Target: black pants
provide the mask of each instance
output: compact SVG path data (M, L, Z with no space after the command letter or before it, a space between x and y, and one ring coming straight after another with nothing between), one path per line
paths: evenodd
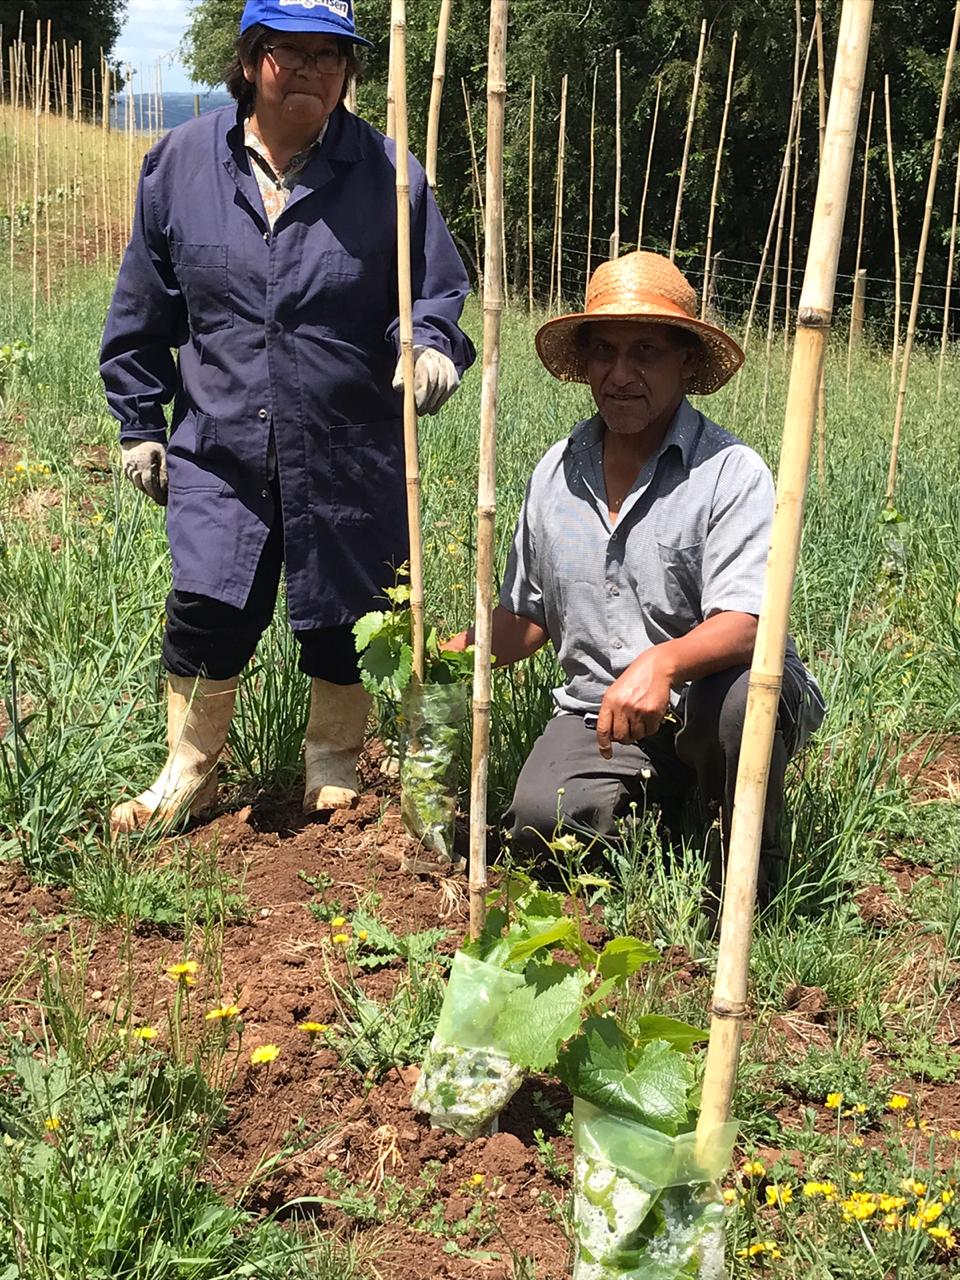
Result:
M222 680L238 675L253 656L260 638L270 623L274 612L283 560L283 532L279 517L265 543L246 604L241 609L196 593L172 591L166 600L166 623L162 652L163 666L174 675ZM358 658L351 625L294 632L300 647L299 667L304 673L342 686L359 682Z
M632 802L643 803L645 796L668 807L677 802L691 785L696 785L708 812L720 812L724 844L727 848L748 688L749 668L738 666L690 684L681 700L676 722L664 722L656 734L637 743L613 744L613 757L607 761L599 753L594 725L579 715L559 715L550 721L523 766L504 822L517 846L542 852L559 825L611 836L616 831L617 819L626 815ZM774 737L761 844L761 885L777 880L783 858L778 835L787 762L804 740L804 699L808 696L805 672L798 658L787 656L777 729ZM716 888L720 867L710 875Z

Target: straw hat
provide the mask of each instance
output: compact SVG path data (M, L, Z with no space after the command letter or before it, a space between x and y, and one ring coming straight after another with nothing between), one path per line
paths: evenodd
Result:
M561 316L545 323L536 334L536 347L542 362L549 372L562 381L587 382L585 356L577 347L576 334L585 322L605 320L633 320L682 328L696 335L703 349L703 358L687 389L692 394L710 394L724 385L741 367L745 355L737 343L719 328L697 318L697 294L676 266L662 255L637 250L600 265L588 281L585 312Z

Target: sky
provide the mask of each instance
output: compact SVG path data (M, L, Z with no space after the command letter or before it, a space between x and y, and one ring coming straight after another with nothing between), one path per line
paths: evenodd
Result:
M136 71L142 66L147 85L145 91L153 91L155 81L155 68L159 58L162 62L163 89L168 92L194 91L189 75L180 62L178 52L188 21L189 0L128 0L128 15L114 51L114 58L122 64L129 63Z

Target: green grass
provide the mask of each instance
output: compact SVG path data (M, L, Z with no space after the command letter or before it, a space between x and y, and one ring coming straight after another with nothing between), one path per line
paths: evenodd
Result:
M950 358L942 408L936 408L936 357L914 354L894 522L882 519L892 404L886 355L866 348L857 355L848 393L843 343L838 342L827 364L827 475L823 491L812 476L791 628L830 704L823 730L788 775L787 834L792 853L788 884L758 925L751 980L758 1025L746 1048L737 1105L748 1140L789 1145L835 1170L853 1157L806 1118L787 1130L776 1115L782 1105L813 1114L833 1089L865 1104L878 1124L889 1089L906 1081L949 1084L959 1073L940 1016L956 997L960 958L960 811L956 795L936 792L938 749L944 735L960 735L960 445L952 410L960 393L960 361ZM160 628L169 572L162 514L118 478L115 441L96 373L97 349L112 278L93 269L70 285L30 333L29 294L0 280L0 347L19 340L30 356L0 365L0 439L6 441L0 500L0 852L21 858L32 879L71 887L70 911L132 929L141 920L196 940L212 964L229 921L243 910L242 889L186 843L161 850L147 838L113 850L104 837L110 801L152 779L164 756ZM0 1172L3 1232L0 1277L120 1274L131 1277L361 1274L364 1266L347 1245L292 1237L213 1197L194 1177L203 1136L116 1091L137 1090L161 1068L147 1052L137 1066L93 1036L82 1002L46 971L49 1038L36 1057L46 1081L68 1072L70 1107L54 1146L35 1092L8 1076L2 1121L18 1131ZM641 821L625 841L594 852L616 886L599 902L611 926L683 948L699 964L700 980L683 988L651 969L631 997L639 1014L655 1007L697 1021L715 959L715 937L701 910L704 832L693 822L667 860L650 822ZM481 380L475 370L440 416L421 422L428 621L449 632L468 623L474 606L476 445ZM734 1220L737 1249L775 1234L788 1274L806 1280L893 1275L909 1280L948 1276L950 1264L921 1232L886 1238L872 1226L843 1223L827 1205L802 1221L797 1209L767 1210L762 1195ZM307 694L281 608L242 684L225 779L228 804L297 779ZM506 314L498 434L498 564L501 568L528 477L538 457L591 409L586 389L557 384L537 364L527 315ZM414 1061L435 1019L439 985L404 978L392 1002L360 1009L345 992L343 1056L376 1075L398 1058ZM505 807L519 767L548 714L557 667L550 653L495 678L490 813ZM788 374L777 351L764 415L762 362L754 352L741 379L701 406L776 464ZM774 1034L787 989L798 984L825 992L825 1040L799 1049ZM930 1158L888 1119L868 1177L884 1191ZM864 883L884 885L893 909L886 924L862 920L851 899ZM111 1098L92 1134L76 1127L93 1095ZM919 868L909 887L899 888L882 860ZM75 1238L74 1269L61 1264L51 1240ZM925 751L927 778L915 793L910 780ZM83 1194L74 1201L57 1193L72 1178ZM478 338L480 316L472 307L465 323ZM108 1258L101 1223L113 1223ZM736 1258L736 1275L760 1265Z

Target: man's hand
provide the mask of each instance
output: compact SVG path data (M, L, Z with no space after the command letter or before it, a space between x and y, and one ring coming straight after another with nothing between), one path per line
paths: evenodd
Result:
M436 413L457 389L460 379L456 367L446 355L432 348L419 346L414 348L415 366L414 390L417 412L421 415L431 415ZM393 384L394 390L401 391L403 386L402 355L396 368Z
M606 759L612 758L612 742L632 742L651 736L656 733L669 707L673 673L666 658L666 646L662 645L645 650L608 689L601 704L596 730L600 754Z
M162 506L166 506L168 499L168 483L165 446L154 441L130 441L121 441L122 463L123 471L132 484L150 497L153 501Z

